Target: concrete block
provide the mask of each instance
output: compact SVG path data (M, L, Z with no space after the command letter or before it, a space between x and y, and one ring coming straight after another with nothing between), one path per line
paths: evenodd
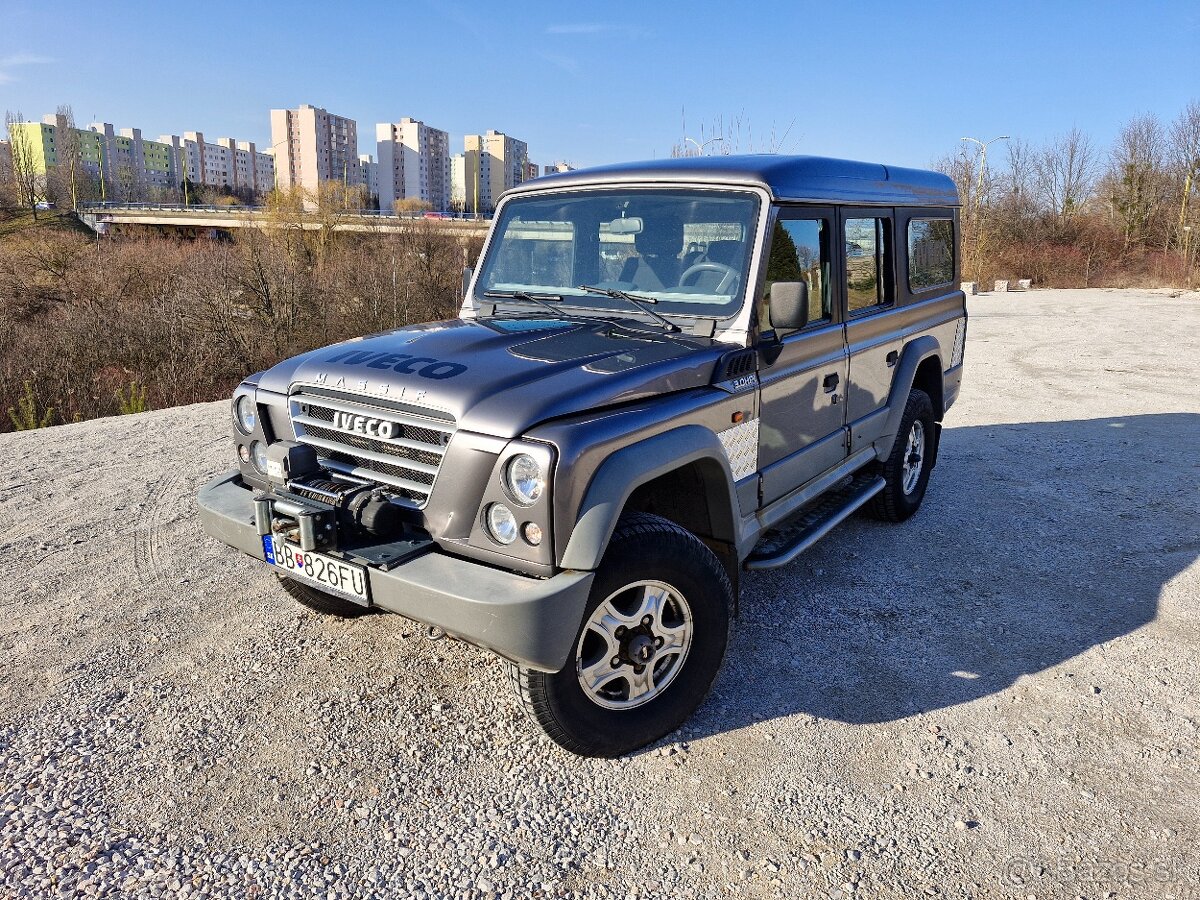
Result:
M976 282L970 281L966 282L962 282L960 288L967 296L975 296L978 292L978 286Z
M1032 282L1031 279L1019 279L1018 282L1018 289L1024 291L1031 290L1032 286Z
M1009 288L1009 280L996 280L994 290L997 292L1008 292Z

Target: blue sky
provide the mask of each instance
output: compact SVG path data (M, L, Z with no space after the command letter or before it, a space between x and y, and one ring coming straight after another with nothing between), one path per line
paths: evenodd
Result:
M146 136L189 130L269 144L269 108L310 102L359 121L360 152L373 152L374 123L411 115L450 132L452 153L462 149L462 134L496 128L528 142L532 160L586 165L667 155L681 136L710 137L715 123L740 121L735 150L770 150L772 129L779 149L922 167L958 146L958 137L1010 134L1038 143L1076 125L1106 146L1126 118L1147 111L1171 120L1189 100L1200 100L1200 2L1076 2L742 2L515 2L261 2L206 0L202 3L0 0L0 106L36 119L67 101L81 124L99 120L141 128Z

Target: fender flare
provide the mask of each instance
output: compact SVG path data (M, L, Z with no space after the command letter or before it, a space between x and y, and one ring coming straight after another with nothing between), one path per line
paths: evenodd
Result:
M723 486L714 484L718 479L709 477L706 484L714 525L721 531L718 517L728 516L728 534L718 535L735 543L737 527L735 517L738 507L729 463L717 435L706 427L694 424L682 426L624 447L604 460L593 476L577 513L575 525L563 554L561 566L573 570L593 570L598 567L628 499L636 488L660 476L697 461L706 461L718 467L722 475ZM728 510L713 509L714 502Z
M884 461L890 456L902 419L908 396L912 388L918 367L928 358L941 355L940 343L932 336L927 334L920 336L905 345L893 379L887 407L888 413L883 431L876 444L878 461Z

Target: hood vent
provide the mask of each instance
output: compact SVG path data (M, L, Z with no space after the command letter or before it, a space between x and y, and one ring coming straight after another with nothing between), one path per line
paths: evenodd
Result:
M750 349L743 349L726 353L717 362L712 380L712 384L719 384L732 379L754 373L757 368L757 351Z

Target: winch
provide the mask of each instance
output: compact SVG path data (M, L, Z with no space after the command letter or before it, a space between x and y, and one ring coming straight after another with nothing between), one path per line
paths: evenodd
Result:
M254 500L257 529L261 535L274 534L298 544L304 551L335 549L347 540L369 536L386 539L399 536L404 529L403 512L376 486L337 478L321 466L315 452L308 446L290 442L277 442L268 449L267 474L272 486L271 492L257 495Z

